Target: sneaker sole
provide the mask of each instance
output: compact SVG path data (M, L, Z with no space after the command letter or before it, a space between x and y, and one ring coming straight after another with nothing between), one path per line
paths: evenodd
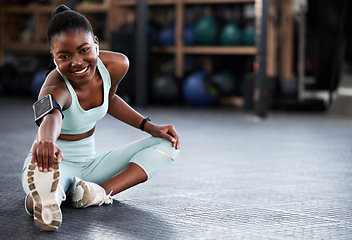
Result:
M89 186L83 181L81 179L77 180L77 178L75 178L73 184L74 188L73 192L76 191L76 188L81 187L83 190L83 195L81 200L75 201L73 199L73 193L71 196L71 206L75 208L80 208L85 207L86 203L92 201L92 197L91 195Z
M56 192L58 186L60 173L59 169L59 165L55 162L53 171L44 173L39 171L37 166L31 162L28 167L27 178L28 185L33 199L34 219L35 225L40 229L44 231L54 231L58 229L61 224L62 220L62 215L61 211L60 206L57 199Z

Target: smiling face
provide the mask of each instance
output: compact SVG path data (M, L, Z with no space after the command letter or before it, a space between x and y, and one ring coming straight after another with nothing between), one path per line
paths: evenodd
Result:
M70 30L56 35L52 38L51 51L52 56L57 66L61 73L65 76L75 85L83 85L91 80L96 72L98 51L98 44L97 39L92 38L92 33L81 30Z

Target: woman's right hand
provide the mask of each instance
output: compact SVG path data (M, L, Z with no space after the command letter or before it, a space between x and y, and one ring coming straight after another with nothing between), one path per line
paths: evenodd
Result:
M56 144L50 141L40 140L42 141L37 142L33 145L32 152L32 160L34 164L38 166L38 170L42 172L48 172L52 171L54 166L54 162L60 163L63 159L61 150L60 150Z

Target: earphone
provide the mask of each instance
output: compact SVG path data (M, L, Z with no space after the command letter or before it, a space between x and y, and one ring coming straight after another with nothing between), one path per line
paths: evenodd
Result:
M96 45L97 56L99 56L99 45L98 44L94 44Z

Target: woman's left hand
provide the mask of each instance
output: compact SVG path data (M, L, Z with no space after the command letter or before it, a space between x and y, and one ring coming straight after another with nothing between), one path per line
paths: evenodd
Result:
M180 149L180 140L179 136L176 131L173 125L155 125L149 122L148 122L145 127L145 131L155 137L160 137L165 139L171 142L173 147L175 147L175 149Z

